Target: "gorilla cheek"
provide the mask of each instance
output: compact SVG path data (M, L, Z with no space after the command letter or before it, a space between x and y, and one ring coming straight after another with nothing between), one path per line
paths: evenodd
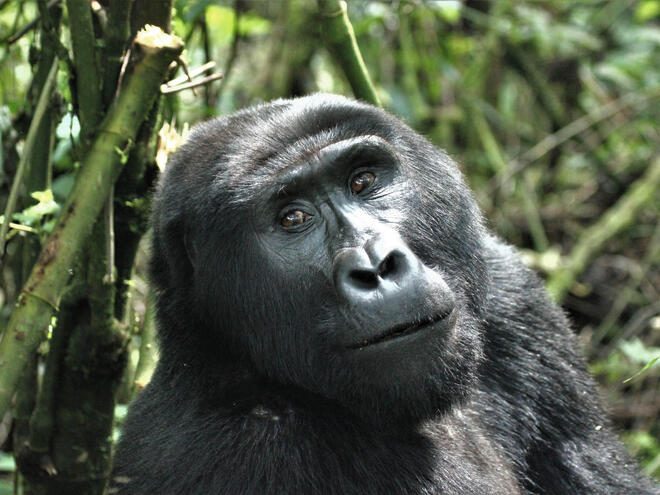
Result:
M261 263L264 284L259 291L265 294L258 299L259 303L247 310L248 317L254 324L247 323L245 337L249 343L251 359L258 368L271 378L313 389L318 382L318 375L323 374L328 365L331 344L327 340L330 334L327 330L333 323L329 308L333 300L326 284L312 284L324 280L317 274L310 274L305 270L283 273L269 270L267 265ZM267 280L279 280L277 285L268 284ZM267 326L257 324L258 321L269 322Z

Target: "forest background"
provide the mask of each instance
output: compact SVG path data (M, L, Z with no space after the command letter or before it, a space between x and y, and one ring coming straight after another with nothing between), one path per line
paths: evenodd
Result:
M147 383L157 357L145 264L150 192L168 156L192 123L263 101L324 91L379 102L458 160L493 231L519 248L526 262L542 274L553 297L568 313L622 438L650 476L660 476L660 0L381 1L353 0L347 3L328 0L141 1L137 9L130 0L0 0L0 209L0 410L0 493L102 493L110 466L111 448L130 400ZM365 66L361 65L349 36L353 32ZM139 32L146 23L161 27Z

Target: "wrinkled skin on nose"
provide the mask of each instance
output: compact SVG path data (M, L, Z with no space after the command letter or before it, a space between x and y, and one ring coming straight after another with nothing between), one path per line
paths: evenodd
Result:
M352 340L358 343L369 342L387 334L422 324L426 320L430 323L443 320L451 314L455 305L454 296L440 274L425 266L407 246L403 240L393 231L373 235L362 245L342 250L335 259L333 276L335 286L342 302L355 321L358 333Z

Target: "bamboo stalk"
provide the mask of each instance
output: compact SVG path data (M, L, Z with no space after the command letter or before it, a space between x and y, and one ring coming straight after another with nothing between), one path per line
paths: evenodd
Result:
M342 0L319 0L318 4L322 15L324 16L323 31L327 46L329 50L337 60L347 78L356 98L363 100L377 106L382 106L377 95L358 46L354 31L347 14L347 3Z
M116 101L110 109L78 173L75 183L54 229L47 241L22 291L0 343L0 418L8 410L17 383L28 361L40 343L49 324L53 312L57 309L62 292L68 281L71 268L104 205L113 184L121 171L128 150L134 140L139 127L152 105L171 62L177 58L183 49L183 41L152 26L148 26L136 36L135 44L141 48L142 57L127 76Z
M635 181L624 195L594 224L583 231L573 248L566 258L566 262L564 266L549 278L547 285L548 290L556 301L561 302L577 278L595 254L601 250L607 241L632 223L640 210L646 205L650 203L657 197L660 184L660 155L652 162L644 175Z
M104 36L105 46L102 53L103 59L102 73L103 87L103 100L105 105L109 106L115 94L126 46L130 36L130 19L133 3L131 0L119 0L111 3L108 12L108 23Z
M88 141L93 136L102 117L101 82L99 69L96 56L96 39L94 34L90 4L88 0L67 0L66 4L68 9L70 26L76 26L71 30L71 39L74 56L74 63L76 74L76 90L78 105L78 111L83 139Z

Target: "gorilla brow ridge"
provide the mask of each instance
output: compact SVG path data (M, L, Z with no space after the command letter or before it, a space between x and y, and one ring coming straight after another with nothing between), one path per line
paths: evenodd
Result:
M370 142L356 142L354 146L376 147L379 143L393 159L400 159L393 150L393 145L386 137L379 134L345 132L346 126L336 126L314 134L305 136L286 146L279 146L280 149L285 149L284 153L273 151L256 160L251 173L236 177L230 182L232 190L230 204L244 204L251 196L246 190L262 189L269 183L276 181L278 176L305 163L317 157L324 149L345 141L356 140L362 138L366 141L374 140ZM282 197L286 192L287 184L278 184L273 197ZM340 157L344 154L350 155L352 149L340 151ZM233 169L230 162L228 169Z

